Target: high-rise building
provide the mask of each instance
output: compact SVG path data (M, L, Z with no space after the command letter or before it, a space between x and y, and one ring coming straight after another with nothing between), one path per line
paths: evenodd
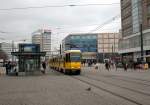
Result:
M39 29L39 30L32 33L32 43L36 44L40 44L40 50L46 52L46 58L49 58L51 55L51 30L41 29Z
M143 34L143 47L144 51L143 52L144 56L143 56L145 61L150 62L150 26L150 0L121 0L121 13L122 31L121 29L122 34L122 38L119 42L119 53L121 53L123 58L129 61L139 61L141 58L141 31Z

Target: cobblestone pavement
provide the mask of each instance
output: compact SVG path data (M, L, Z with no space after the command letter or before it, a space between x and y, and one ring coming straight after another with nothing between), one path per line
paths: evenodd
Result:
M92 88L92 90L90 90L91 86L75 79L71 76L67 76L55 71L49 70L48 71L45 75L35 76L21 76L17 77L13 76L0 76L0 105L137 105L129 102L103 91L96 88ZM94 67L86 67L82 68L83 72L82 70L81 76L73 76L74 77L82 77L82 76L92 74L92 76L108 75L129 76L127 77L137 78L141 78L149 80L150 71L134 71L130 70L126 72L121 69L117 70L116 72L114 68L110 71L106 71L103 66L104 65L100 65L99 69L95 69Z

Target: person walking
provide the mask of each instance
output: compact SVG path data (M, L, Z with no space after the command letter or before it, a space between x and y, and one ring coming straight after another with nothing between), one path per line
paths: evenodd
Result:
M133 64L134 68L133 66L134 70L136 70L137 62L134 62Z
M42 65L43 69L42 73L45 74L46 68L46 62L42 62Z
M7 64L6 62L5 68L6 66L6 75L8 75L11 69L11 62L9 60Z
M127 71L127 66L128 66L126 62L124 64L124 71Z
M115 62L114 65L115 70L117 71L117 68L118 64L119 63Z
M105 68L109 71L110 67L109 63L107 61L105 64Z
M98 65L99 66L97 62L95 65L95 69L98 69Z

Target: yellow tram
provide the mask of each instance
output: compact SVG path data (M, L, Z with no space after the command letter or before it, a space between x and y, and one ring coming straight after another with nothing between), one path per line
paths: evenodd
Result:
M65 73L66 74L71 74L73 73L80 74L81 70L81 51L79 50L69 50L65 51L62 55L60 55L53 57L49 60L49 65L51 69L52 67L52 69L60 71Z

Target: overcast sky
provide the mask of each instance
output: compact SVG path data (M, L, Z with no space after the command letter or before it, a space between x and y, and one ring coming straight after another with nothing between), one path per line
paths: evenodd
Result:
M120 5L96 5L92 6L86 6L64 7L55 7L31 9L19 10L4 11L0 10L0 31L9 32L7 33L0 33L0 38L4 38L8 40L14 40L16 41L24 39L31 39L31 33L39 29L43 28L52 30L52 48L57 47L58 43L66 36L70 33L76 33L89 32L95 28L118 14L120 14ZM15 8L25 7L29 7L49 5L65 5L76 4L74 5L83 4L97 4L118 3L121 1L119 0L0 0L0 9ZM105 25L104 27L99 30L95 31L96 32L118 32L118 31L120 27L120 19L119 19L115 21L114 21L110 24ZM2 41L1 39L0 42Z

